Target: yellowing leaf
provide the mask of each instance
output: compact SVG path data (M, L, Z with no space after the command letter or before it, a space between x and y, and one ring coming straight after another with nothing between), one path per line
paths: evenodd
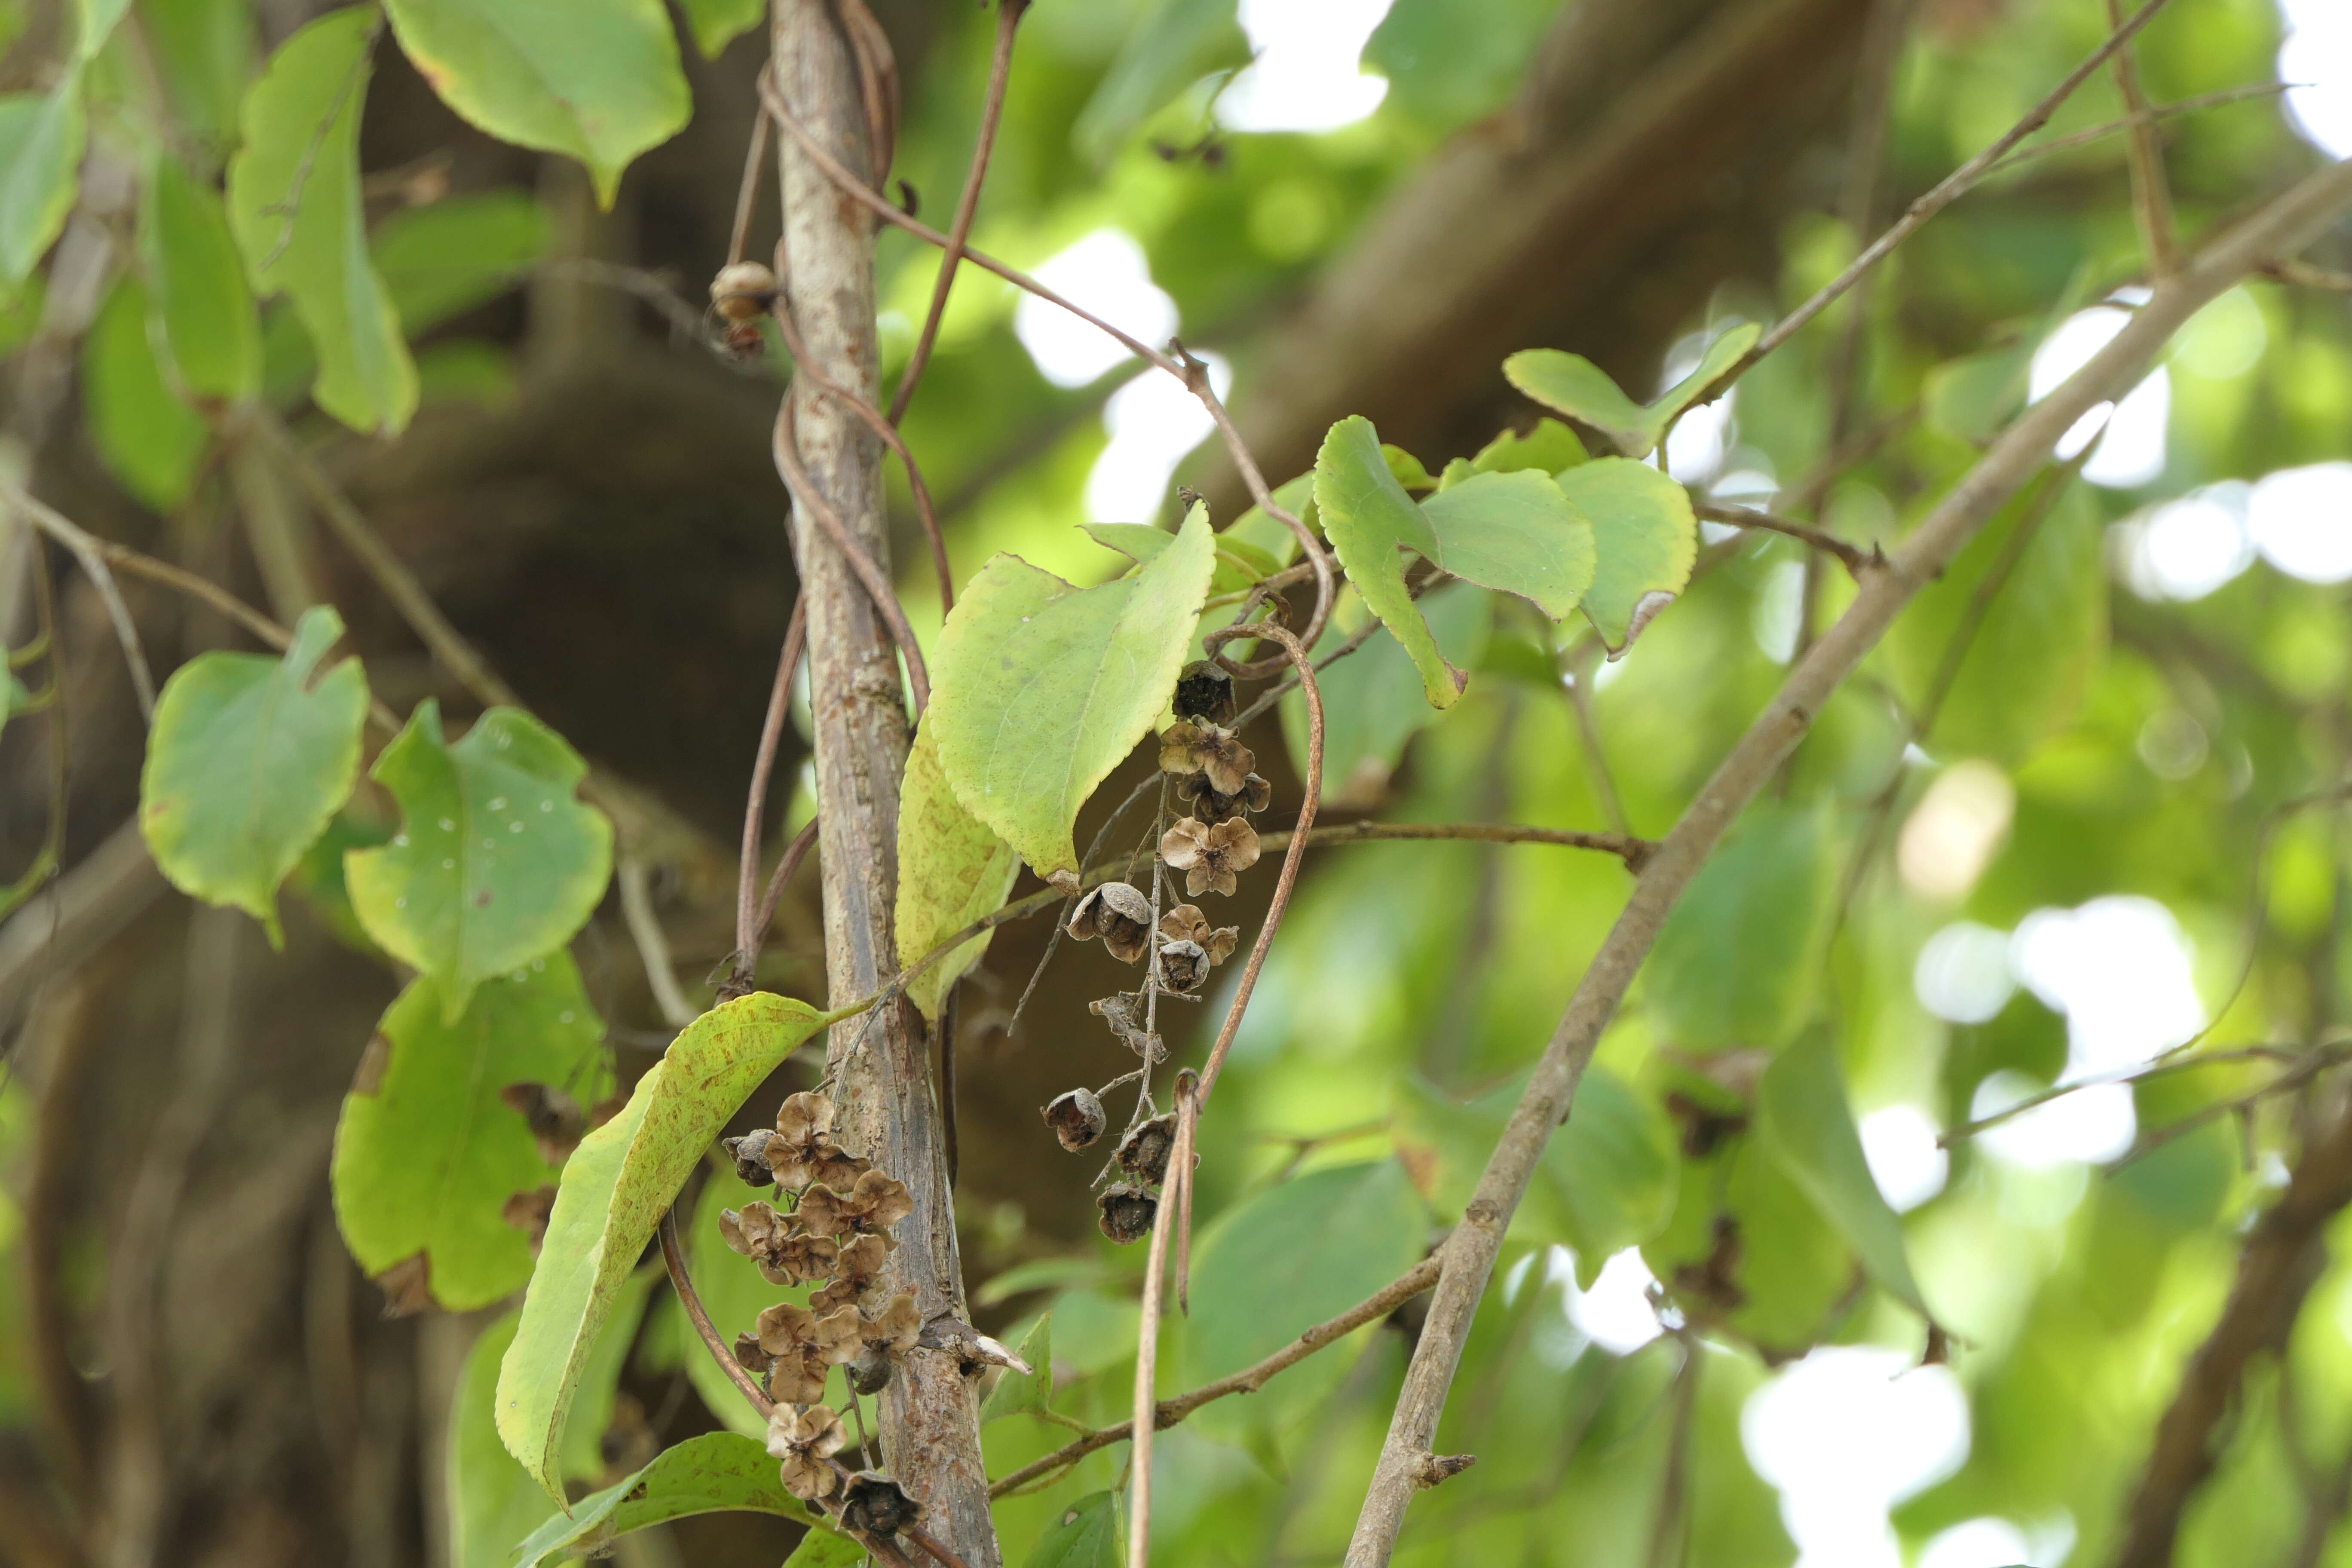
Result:
M546 1236L526 1294L516 1338L503 1360L498 1391L497 1426L507 1447L559 1502L564 1498L559 1464L563 1430L597 1334L660 1219L727 1121L759 1084L816 1029L838 1017L772 994L758 993L721 1005L691 1023L641 1079L620 1114L586 1136L565 1164Z
M1214 541L1202 507L1195 507L1171 543L1134 574L1083 591L1008 553L993 557L960 598L942 632L934 666L933 700L923 727L937 730L940 767L964 809L1006 841L1042 877L1079 869L1071 829L1082 804L1147 732L1165 705L1188 647L1213 566Z
M622 172L636 155L669 138L686 123L691 107L670 20L658 0L388 0L387 9L403 49L440 95L461 117L507 142L573 156L590 169L602 204L610 206Z
M315 350L319 367L311 394L321 408L355 429L394 434L405 426L417 403L417 377L388 294L370 261L358 161L358 133L379 19L373 6L354 6L320 16L287 39L247 93L241 115L245 142L229 166L230 220L257 292L289 295Z
M403 806L404 828L388 845L351 853L346 861L350 898L369 936L393 956L438 980L446 1016L454 1021L478 984L562 946L593 913L610 876L613 833L606 817L573 796L586 766L562 739L529 715L513 709L491 709L455 746L445 742L436 704L428 699L383 752L371 773Z
M1643 458L1657 447L1675 420L1762 335L1759 326L1745 322L1720 334L1707 349L1699 365L1686 377L1646 406L1628 398L1607 374L1582 356L1550 349L1523 350L1504 361L1505 376L1527 396L1580 421L1609 437L1623 456Z
M221 651L206 652L173 672L159 699L141 781L140 825L158 867L173 884L192 896L247 910L264 924L274 946L283 944L275 901L278 889L352 790L369 695L361 665L348 658L320 674L318 666L344 629L333 609L321 606L305 613L284 658Z
M1697 553L1696 521L1687 492L1660 471L1628 458L1600 458L1562 471L1556 479L1568 500L1591 524L1598 559L1592 580L1582 598L1582 608L1613 658L1622 655L1643 627L1686 587Z
M939 763L935 727L928 721L921 725L911 746L901 785L898 845L898 872L895 927L902 965L925 958L945 938L1001 908L1020 871L1020 858L1008 844L959 805ZM992 933L982 933L939 960L908 983L907 994L927 1018L937 1019L948 990L985 952Z

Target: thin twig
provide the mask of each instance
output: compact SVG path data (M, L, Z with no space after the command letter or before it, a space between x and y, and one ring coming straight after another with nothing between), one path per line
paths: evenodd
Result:
M652 902L648 867L641 858L625 854L616 858L615 876L625 923L646 972L652 997L665 1022L674 1028L684 1028L700 1014L678 985L667 938Z
M2034 144L2015 149L1985 172L1985 178L1996 177L2043 156L2082 148L2134 128L2135 118L2111 121ZM2147 117L2158 122L2184 114L2255 98L2276 97L2296 85L2280 82L2256 82L2214 91L2150 108Z
M1257 505L1290 530L1309 559L1319 561L1318 586L1330 586L1329 563L1321 543L1301 520L1275 501L1261 470L1208 385L1204 368L1176 344L1176 358L1154 349L1026 274L975 248L966 247L964 258L1097 327L1149 363L1174 376L1205 404L1225 441L1230 454ZM782 100L771 75L763 72L758 88L771 114L835 186L886 221L933 245L946 247L948 237L915 219L856 176L797 121ZM1333 594L1320 591L1303 639L1311 647L1328 621Z
M992 64L971 163L950 223L931 300L918 340L892 399L887 421L894 426L901 423L933 351L958 269L964 254L998 132L1006 96L1017 26L1030 0L1000 0Z
M1778 533L1802 542L1811 549L1836 557L1858 581L1866 571L1885 564L1884 553L1874 543L1868 552L1822 529L1775 513L1742 507L1728 507L1707 502L1696 502L1694 509L1699 518L1747 530L1758 530Z
M1915 232L1980 181L2006 153L2047 122L2055 110L2158 12L2168 0L2150 0L2120 26L2011 128L1910 205L1904 214L1836 278L1764 333L1754 346L1710 382L1692 401L1693 407L1718 396L1756 363L1784 343L1850 289Z
M1232 1394L1257 1392L1274 1376L1366 1324L1384 1317L1409 1300L1429 1289L1440 1277L1439 1259L1429 1257L1363 1301L1334 1318L1304 1331L1296 1340L1247 1368L1155 1405L1154 1429L1168 1429L1205 1405ZM991 1498L1010 1494L1047 1475L1063 1471L1086 1457L1133 1435L1130 1423L1096 1428L1060 1448L991 1483Z
M2110 63L2117 87L2127 110L2128 132L2126 147L2135 213L2152 278L2168 278L2179 268L2179 247L2172 203L2150 108L2141 83L2134 51L2127 44L2116 51ZM2119 28L2124 21L2122 0L2105 0L2110 25Z
M1618 833L1631 837L1631 824L1609 764L1597 721L1592 697L1593 681L1604 649L1597 636L1581 638L1569 655L1565 689L1579 728L1582 751L1591 784L1604 815Z
M1645 867L1621 916L1591 960L1509 1118L1464 1216L1444 1246L1445 1270L1420 1336L1346 1559L1347 1568L1385 1568L1414 1496L1446 1396L1507 1226L1550 1136L1570 1111L1582 1072L1673 908L1737 817L1809 730L1824 705L1923 585L1936 577L2046 460L2053 447L2084 414L2137 383L2158 350L2188 319L2264 258L2301 249L2352 205L2352 160L2306 177L2203 251L2173 279L2160 286L2106 345L2057 388L2016 418L1911 531L1885 571L1872 573L1843 614L1790 670L1781 689L1724 759Z
M792 683L806 643L807 601L803 595L796 599L782 647L754 760L744 814L739 863L736 939L736 951L744 956L739 967L746 973L756 960L756 950L764 930L756 918L759 883L757 870L764 836L764 812L773 767L790 704Z
M156 697L155 684L134 622L110 567L110 550L100 540L86 531L13 481L0 481L0 495L35 526L65 546L75 557L101 599L121 646L143 720L152 724Z
M1312 826L1318 804L1325 741L1325 722L1320 694L1303 642L1271 619L1242 626L1227 627L1210 633L1203 643L1213 658L1223 641L1240 635L1276 641L1297 671L1307 709L1307 752L1302 778L1303 794L1297 818L1271 900L1223 1022L1202 1069L1198 1099L1205 1110L1295 887L1303 853L1313 837Z
M2292 258L2272 260L2256 270L2280 282L2340 293L2352 294L2352 273L2321 267Z
M1191 1117L1181 1121L1154 1216L1143 1280L1139 1321L1132 1415L1129 1425L1130 1450L1129 1526L1128 1568L1149 1568L1152 1468L1152 1441L1157 1415L1156 1385L1157 1354L1163 1305L1163 1270L1176 1208L1176 1191L1189 1176ZM1157 970L1156 952L1148 960Z
M769 132L769 120L763 112L753 115L753 124L746 153L731 227L726 262L730 267L744 258L759 180L764 162Z
M772 924L783 890L818 837L819 819L813 816L786 847L765 889L754 921L751 959L755 964L759 951Z
M2158 1060L2146 1065L2084 1076L2053 1087L1992 1113L1969 1121L1938 1135L1937 1147L1947 1149L2051 1102L2086 1089L2132 1084L2206 1067L2257 1060L2297 1062L2302 1054L2292 1047L2262 1045ZM2336 1042L2323 1048L2339 1060L2352 1042Z

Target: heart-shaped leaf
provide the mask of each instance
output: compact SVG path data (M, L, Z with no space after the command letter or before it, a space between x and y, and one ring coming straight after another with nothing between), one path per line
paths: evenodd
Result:
M1041 877L1075 876L1079 865L1071 832L1077 812L1099 783L1131 752L1164 708L1187 652L1213 566L1214 542L1203 507L1195 507L1170 544L1130 576L1084 590L1006 553L992 558L959 599L940 636L926 729L937 729L940 765L963 808L1009 844Z
M1526 468L1476 475L1420 502L1437 541L1435 563L1456 577L1524 597L1558 621L1576 609L1596 577L1595 530L1570 503L1560 485L1548 472Z
M764 1513L809 1524L812 1537L841 1541L781 1487L777 1464L760 1441L735 1433L709 1433L674 1445L641 1469L552 1516L515 1550L512 1568L531 1568L552 1558L599 1555L598 1549L622 1534L676 1519L722 1510Z
M320 663L344 629L333 609L322 606L305 612L283 658L220 651L204 653L173 674L159 698L141 784L140 825L158 867L176 888L207 901L245 910L262 922L274 946L283 946L275 898L278 888L347 797L356 778L369 691L360 663L348 658L320 674Z
M456 1019L478 984L554 950L579 930L603 895L611 869L613 830L604 816L573 797L586 765L556 733L519 710L493 708L455 745L445 743L436 703L428 699L379 758L371 774L392 793L404 811L404 828L386 846L349 854L346 877L354 907L370 937L394 957L436 979L447 1017Z
M355 429L394 434L405 426L418 401L416 373L389 296L369 257L357 138L380 19L373 5L331 12L305 26L280 47L247 91L240 117L245 141L228 168L229 217L257 292L288 294L314 349L319 365L311 394L321 408Z
M1762 330L1754 323L1743 323L1719 334L1708 347L1697 368L1647 405L1635 403L1602 371L1583 356L1550 349L1526 350L1509 356L1502 365L1507 378L1525 395L1602 433L1627 457L1642 458L1656 448L1676 418L1759 339Z
M622 172L637 154L667 140L686 123L691 107L671 21L658 0L388 0L387 8L403 49L448 105L467 121L506 142L573 156L590 169L602 205L611 205Z
M566 1096L580 1113L604 1099L610 1077L602 1068L602 1027L568 952L559 950L509 975L479 985L458 1018L447 1020L434 980L416 977L383 1015L342 1107L331 1171L338 1220L353 1258L373 1276L423 1255L425 1287L436 1307L467 1311L495 1302L521 1286L532 1274L530 1238L502 1213L509 1199L554 1184L560 1169L526 1115L503 1098L512 1085L539 1085Z
M895 927L902 965L925 958L942 939L1000 909L1018 876L1021 859L1007 843L961 806L939 765L935 726L928 721L919 727L903 775L898 815L898 873ZM936 962L908 983L907 994L927 1018L936 1019L949 989L985 952L992 933L982 933Z
M1580 605L1612 658L1622 656L1653 617L1673 602L1687 584L1697 553L1697 522L1687 491L1658 470L1629 458L1600 458L1559 472L1557 482L1570 504L1588 521L1594 539L1597 561L1593 577Z
M528 1288L516 1339L503 1360L498 1392L498 1426L508 1448L557 1500L564 1500L558 1461L564 1426L600 1327L667 1209L727 1122L755 1088L815 1030L855 1011L829 1015L774 994L756 993L719 1005L688 1026L637 1083L625 1107L614 1119L586 1135L563 1168L547 1232Z

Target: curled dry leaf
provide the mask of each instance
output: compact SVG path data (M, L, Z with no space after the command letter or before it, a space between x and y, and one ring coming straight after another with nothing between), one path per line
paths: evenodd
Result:
M1084 942L1100 936L1110 953L1121 962L1134 963L1142 957L1148 947L1152 917L1150 901L1141 891L1124 882L1105 882L1085 893L1075 908L1066 928L1072 937Z
M839 1482L831 1466L824 1462L846 1445L847 1436L837 1412L819 1403L801 1411L780 1407L771 1417L765 1442L770 1454L780 1460L780 1482L788 1492L806 1502L831 1496Z
M1084 1150L1098 1139L1107 1126L1107 1115L1098 1099L1088 1089L1079 1088L1066 1091L1043 1109L1043 1116L1065 1151L1075 1152Z
M1233 732L1211 722L1178 721L1162 733L1160 760L1162 772L1181 776L1201 775L1221 795L1242 794L1255 768L1255 754Z
M1257 813L1270 805L1272 792L1270 783L1253 772L1244 781L1241 790L1230 794L1218 791L1205 774L1179 778L1174 788L1178 800L1191 803L1194 816L1204 822L1218 822L1239 813Z
M1113 1034L1145 1060L1155 1064L1166 1058L1166 1048L1160 1037L1145 1029L1139 1016L1140 993L1121 993L1089 1003L1089 1011L1104 1019Z
M1210 826L1195 819L1179 820L1163 835L1160 846L1160 858L1172 868L1185 871L1188 897L1213 890L1229 896L1236 890L1237 874L1255 865L1260 855L1259 837L1244 818L1239 816Z
M1171 702L1172 710L1180 720L1199 721L1216 725L1230 725L1235 714L1235 692L1234 677L1212 659L1189 662L1179 673Z
M1097 1197L1098 1225L1103 1234L1118 1244L1130 1244L1149 1235L1156 1218L1158 1200L1148 1189L1131 1183L1117 1183L1105 1189Z

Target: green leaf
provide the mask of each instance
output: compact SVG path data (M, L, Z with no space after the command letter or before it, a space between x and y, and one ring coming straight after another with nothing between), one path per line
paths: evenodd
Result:
M1085 1495L1060 1510L1040 1534L1025 1561L1024 1568L1118 1568L1122 1556L1124 1532L1116 1492L1106 1490Z
M1420 503L1439 546L1433 561L1453 574L1493 589L1517 594L1559 621L1574 610L1594 580L1596 564L1594 529L1570 503L1559 484L1547 472L1527 468L1474 476Z
M239 404L251 400L259 389L262 365L259 317L220 199L194 181L173 157L161 156L152 161L142 202L140 240L152 289L149 335L186 394Z
M761 23L768 15L767 0L680 0L680 8L685 15L698 48L705 58L716 58L733 38Z
M936 726L927 719L917 731L902 780L898 816L896 931L902 964L929 955L940 941L1001 908L1019 874L1020 859L1008 844L961 805L939 764ZM986 951L992 933L983 933L962 944L908 982L907 994L926 1017L936 1020L950 988Z
M520 710L494 707L455 745L445 744L436 702L427 700L380 756L370 775L387 788L403 807L404 829L386 846L349 855L346 872L353 904L368 933L386 952L438 980L447 1016L462 1013L476 984L558 948L580 929L600 900L611 872L613 829L604 815L573 797L586 765L558 735Z
M427 206L407 209L386 218L373 236L370 251L404 331L412 338L511 289L541 258L549 243L546 213L534 199L520 192L499 191L451 197Z
M0 93L0 283L11 289L24 282L60 232L75 202L86 132L79 70L68 73L48 93Z
M699 1193L685 1240L692 1276L705 1309L724 1341L730 1343L737 1333L752 1331L760 1312L782 1299L804 1305L813 1286L779 1287L768 1283L753 1260L727 1247L719 1224L721 1210L773 1194L749 1187L737 1177L730 1160L721 1169L716 1161ZM683 1312L674 1313L677 1344L691 1384L712 1415L730 1429L757 1438L764 1434L765 1423L711 1355Z
M1016 1354L1035 1370L1028 1374L1013 1368L1004 1369L983 1405L980 1416L983 1426L1001 1416L1024 1412L1041 1413L1050 1408L1053 1391L1051 1333L1052 1312L1048 1310L1023 1339Z
M1906 700L1916 707L1934 689L1948 656L1968 637L1947 694L1923 744L1937 757L1980 756L2014 765L2072 724L2089 696L2107 643L2109 582L2103 559L2104 517L2088 486L2072 482L2020 551L2016 535L2032 519L2037 499L2030 493L2011 505L1975 538L1938 579L1927 584L1889 634L1886 650ZM1976 603L2011 555L2000 592L1980 610Z
M404 427L417 405L416 375L392 302L369 258L358 153L360 121L371 71L368 57L381 22L373 5L331 12L305 26L278 48L247 94L241 115L244 141L228 169L230 219L257 292L289 296L313 345L319 365L311 394L320 407L352 428L394 435Z
M1673 1219L1681 1173L1675 1130L1658 1106L1602 1067L1587 1068L1568 1121L1546 1143L1526 1198L1511 1222L1514 1237L1570 1245L1576 1252L1579 1279L1587 1287L1611 1255L1657 1237ZM1442 1213L1458 1215L1469 1199L1526 1082L1524 1073L1467 1105L1459 1103L1415 1075L1400 1083L1393 1123L1401 1159L1423 1193Z
M1568 500L1591 524L1597 550L1597 565L1581 606L1613 658L1623 654L1648 622L1686 587L1698 549L1696 521L1687 491L1658 470L1628 458L1601 458L1561 471L1556 479Z
M1176 538L1167 531L1149 524L1125 523L1088 523L1080 526L1095 542L1140 565L1157 558Z
M1434 489L1437 483L1418 458L1391 444L1381 443L1381 452L1392 475L1407 491L1425 491Z
M2032 352L2031 344L2019 343L1978 353L1939 364L1928 372L1922 385L1922 408L1927 424L1975 445L1988 442L2025 404Z
M446 1483L448 1494L451 1568L508 1568L519 1542L548 1520L551 1510L546 1494L505 1450L499 1438L494 1419L494 1395L499 1361L514 1334L517 1315L509 1311L485 1328L468 1350L453 1392L446 1454Z
M530 1568L558 1556L590 1556L619 1535L672 1520L717 1511L748 1511L772 1515L808 1524L813 1533L831 1534L805 1508L782 1489L776 1462L759 1441L733 1433L711 1433L675 1445L637 1472L570 1506L569 1516L559 1511L524 1541L512 1556L513 1568Z
M215 156L223 159L238 142L238 110L253 69L257 49L257 28L250 0L138 0L139 21L150 45L147 50L181 125Z
M1534 429L1523 435L1506 429L1471 459L1468 468L1478 473L1503 473L1532 468L1554 474L1589 460L1589 454L1575 433L1559 421L1547 417L1539 419Z
M79 52L84 61L99 54L129 6L130 0L77 0Z
M1412 658L1431 705L1449 708L1466 684L1466 675L1445 658L1407 590L1402 548L1410 548L1449 573L1486 586L1519 594L1558 619L1573 609L1594 577L1594 531L1550 475L1532 470L1470 476L1416 504L1399 481L1369 421L1353 416L1333 426L1317 458L1318 503L1324 528L1358 592Z
M245 910L263 923L274 946L283 946L275 897L280 884L351 793L357 773L368 695L362 666L351 658L320 673L320 661L344 630L334 610L321 605L303 614L284 658L220 651L204 653L173 674L158 701L141 782L140 825L158 867L177 889L207 901Z
M1414 605L1405 583L1402 545L1433 559L1439 546L1427 517L1394 477L1384 458L1372 424L1360 416L1349 416L1332 426L1318 453L1316 468L1318 510L1326 533L1356 590L1409 654L1422 676L1424 693L1432 707L1450 708L1466 684L1466 674L1447 660Z
M1277 569L1289 565L1300 556L1299 541L1287 526L1255 504L1219 535L1221 547L1240 542L1265 552ZM1309 530L1319 529L1319 517L1315 505L1316 476L1310 469L1273 489L1271 495L1276 505L1292 513Z
M499 1389L498 1427L508 1447L554 1497L563 1498L557 1461L562 1432L596 1333L663 1215L726 1122L753 1089L814 1031L836 1017L773 994L757 993L723 1005L696 1019L638 1082L623 1111L586 1135L564 1167L545 1239L530 1279L515 1342L503 1362Z
M1325 732L1321 800L1332 809L1370 809L1380 803L1410 741L1442 717L1423 698L1422 683L1409 656L1394 637L1379 629L1349 658L1333 663L1318 676L1324 705ZM1477 665L1488 645L1494 604L1489 593L1469 583L1453 583L1433 589L1415 603L1444 656L1465 669ZM1294 690L1284 697L1279 709L1283 731L1297 773L1304 777L1308 737L1304 696ZM1368 617L1358 595L1344 589L1332 622L1334 632L1352 635Z
M994 556L960 597L942 631L934 665L933 700L924 728L937 727L940 765L963 808L1001 837L1042 877L1079 870L1071 827L1083 803L1148 731L1163 709L1185 658L1213 564L1213 540L1203 507L1194 508L1171 544L1138 573L1084 591L1008 553Z
M509 1085L541 1084L570 1096L584 1111L610 1092L601 1052L603 1028L569 954L560 950L509 976L480 985L458 1018L447 1020L436 982L419 975L385 1011L342 1106L331 1170L338 1220L353 1258L373 1276L423 1255L431 1300L445 1310L470 1310L497 1301L525 1284L533 1271L530 1238L501 1214L509 1198L555 1184L561 1164L548 1163L525 1115L501 1099Z
M82 390L86 430L106 468L130 494L158 510L169 510L185 501L193 488L197 466L213 437L210 426L173 392L158 365L148 329L149 310L145 290L137 279L127 273L117 280L82 343Z
M1762 1076L1759 1096L1764 1141L1791 1176L1853 1246L1869 1275L1885 1289L1930 1321L1934 1319L1910 1270L1901 1221L1885 1200L1868 1169L1834 1045L1827 1032L1816 1029L1781 1053Z
M1696 875L1662 929L1646 969L1644 990L1663 1037L1688 1050L1781 1046L1803 1021L1820 981L1820 953L1833 895L1834 863L1827 821L1821 811L1768 804L1751 809L1733 836Z
M609 1473L602 1447L614 1417L620 1384L656 1283L666 1283L666 1269L657 1260L640 1267L621 1284L581 1372L578 1387L559 1449L559 1473L567 1481L594 1481Z
M1644 406L1626 396L1606 373L1580 355L1548 349L1525 350L1509 356L1502 365L1506 377L1527 396L1581 422L1609 437L1622 454L1638 459L1656 448L1676 418L1722 374L1760 339L1761 328L1753 323L1742 323L1717 336L1692 374Z
M784 1568L855 1568L868 1558L867 1548L854 1539L817 1528L805 1532L785 1561Z
M1163 0L1132 28L1075 121L1071 139L1084 157L1097 166L1105 163L1144 122L1200 79L1214 71L1239 67L1250 58L1250 47L1238 24L1236 0Z
M637 154L667 140L686 123L691 106L671 23L658 0L387 0L387 9L403 49L443 99L464 119L506 142L572 156L589 167L602 205L611 206L622 172Z
M389 825L355 814L348 807L337 813L296 864L286 886L310 908L311 914L338 942L388 968L392 961L366 934L351 903L345 875L345 856L348 851L373 847L389 841L394 831Z
M1263 1190L1222 1216L1202 1237L1194 1262L1187 1338L1187 1373L1203 1382L1239 1370L1272 1353L1305 1330L1353 1306L1403 1272L1425 1249L1426 1212L1402 1164L1390 1160L1318 1171Z

